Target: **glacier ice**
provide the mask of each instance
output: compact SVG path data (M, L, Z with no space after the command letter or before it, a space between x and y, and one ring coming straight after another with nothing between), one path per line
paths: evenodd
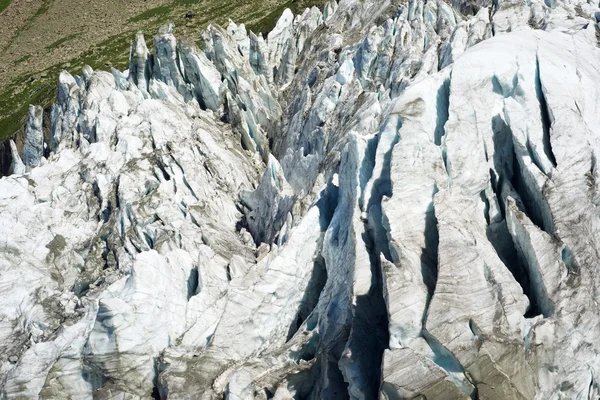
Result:
M31 105L26 129L8 142L9 172L0 181L0 398L140 399L145 398L200 399L587 399L598 398L600 316L598 310L600 243L598 154L600 150L598 5L579 1L427 1L333 0L295 15L287 9L266 38L232 22L224 29L211 24L202 35L203 51L190 41L177 39L172 23L160 28L151 53L141 32L133 38L128 71L95 71L85 66L80 77L60 73L56 104L46 110Z

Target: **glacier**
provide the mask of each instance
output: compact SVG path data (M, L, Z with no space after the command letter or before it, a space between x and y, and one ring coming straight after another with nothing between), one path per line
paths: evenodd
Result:
M5 399L484 399L600 399L600 294L600 172L596 162L600 152L600 10L597 3L574 0L439 1L333 0L295 15L287 9L268 36L258 35L231 21L226 29L211 24L201 36L202 50L193 41L175 38L175 26L166 23L153 38L152 54L142 32L133 37L128 70L95 71L85 66L80 76L60 73L56 104L47 110L32 104L25 131L9 141L10 168L0 182L0 398Z

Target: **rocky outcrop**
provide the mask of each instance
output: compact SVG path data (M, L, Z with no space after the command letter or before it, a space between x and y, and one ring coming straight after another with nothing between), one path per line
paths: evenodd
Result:
M226 30L211 25L203 35L203 53L187 41L176 41L172 24L160 29L151 57L141 33L132 42L129 71L102 72L86 67L80 77L60 74L57 103L50 110L49 135L43 136L42 110L32 106L22 152L11 141L12 175L0 179L0 287L6 295L0 298L0 394L1 398L351 399L546 399L598 397L600 315L596 306L599 284L598 156L600 139L598 110L600 62L594 4L578 3L397 2L341 0L294 15L287 9L266 40L231 22Z

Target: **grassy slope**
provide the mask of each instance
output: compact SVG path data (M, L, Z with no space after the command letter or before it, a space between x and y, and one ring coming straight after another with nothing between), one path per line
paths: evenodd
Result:
M123 32L91 47L88 51L69 61L57 64L43 71L18 77L0 93L0 141L23 128L29 103L47 107L55 101L57 79L61 70L65 69L74 74L79 74L83 66L87 64L96 69L107 69L112 66L122 70L127 68L129 48L134 32L131 27L125 26ZM230 17L240 23L248 23L248 28L256 32L268 32L273 28L284 9L288 7L297 13L310 6L323 4L325 0L275 0L271 3L257 0L230 0L226 2L215 2L208 0L174 0L169 5L150 9L128 19L130 23L143 21L143 30L148 35L147 40L154 34L159 26L168 21L173 21L178 27L176 33L198 37L197 33L210 23L225 25ZM76 32L47 46L47 48L57 47L77 36ZM187 10L194 11L194 17L191 21L183 18ZM9 0L0 0L0 10L8 5ZM43 13L45 8L43 6L33 19Z
M10 4L13 1L11 0L0 0L0 12L1 12L7 8Z

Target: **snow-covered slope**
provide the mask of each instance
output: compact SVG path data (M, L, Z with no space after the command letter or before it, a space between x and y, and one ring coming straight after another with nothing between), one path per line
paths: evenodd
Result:
M172 25L165 25L154 38L154 54L150 54L142 33L134 37L129 71L83 71L82 77L61 73L57 104L51 108L47 127L42 109L32 105L22 149L13 144L12 174L0 180L0 398L87 399L345 399L594 399L599 397L600 349L600 217L597 207L600 201L600 51L597 45L597 4L555 1L476 2L340 0L295 16L287 9L267 39L247 32L243 25L211 26L203 35L203 52L190 42L176 40Z

